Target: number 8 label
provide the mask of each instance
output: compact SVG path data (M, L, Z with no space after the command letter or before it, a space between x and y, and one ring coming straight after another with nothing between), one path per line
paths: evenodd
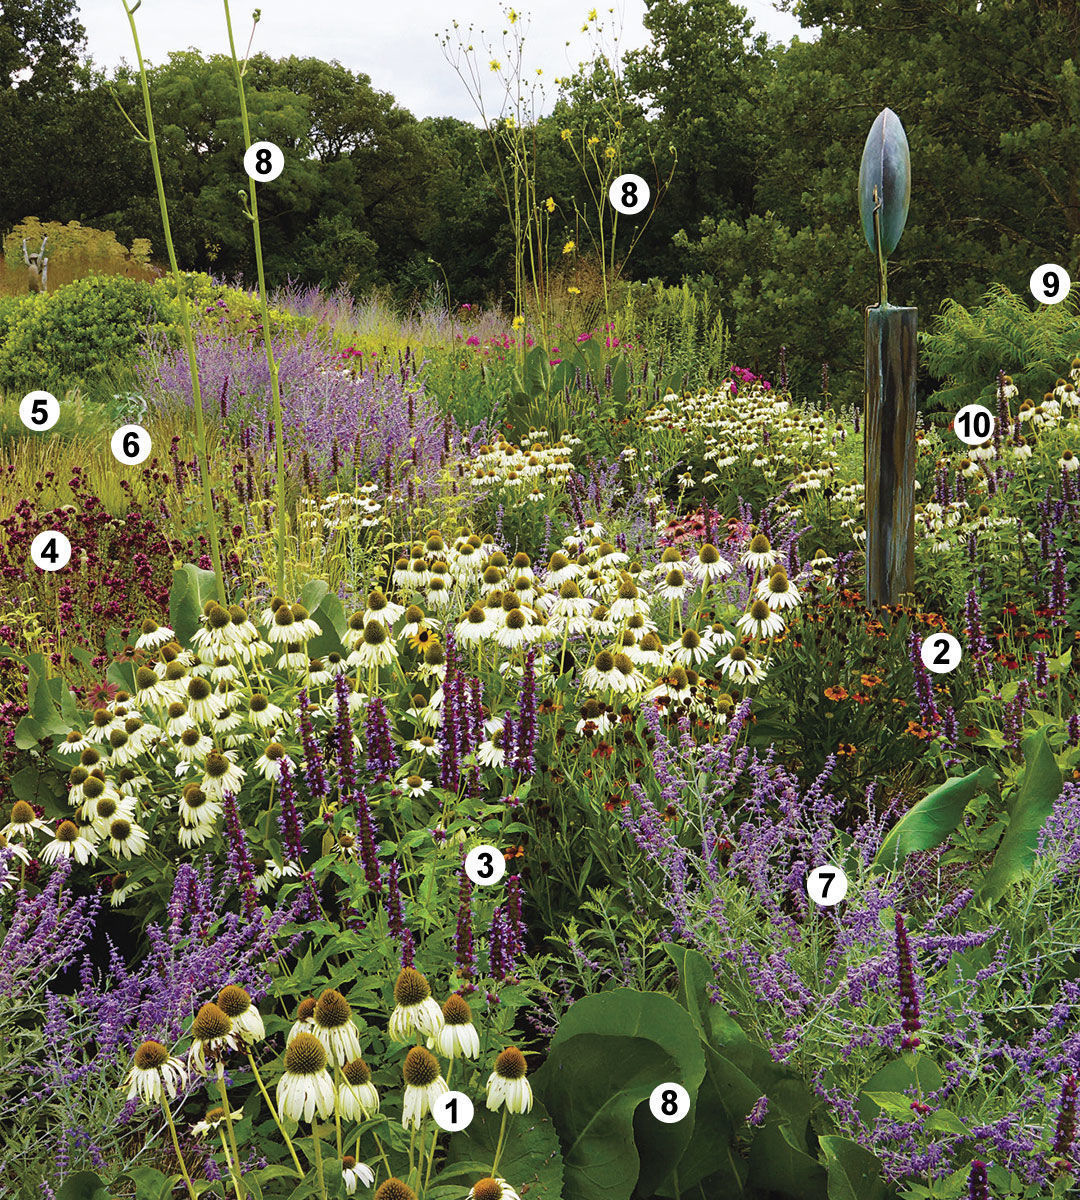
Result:
M268 141L261 141L252 144L245 153L243 163L246 174L252 179L259 183L271 182L279 177L284 167L284 153L276 144Z
M648 184L644 178L635 174L623 174L614 179L609 188L608 197L611 204L622 215L635 215L641 212L647 207L651 197L651 192Z
M649 1099L650 1112L656 1119L664 1123L677 1123L688 1115L691 1105L689 1093L683 1085L673 1082L659 1084L651 1093Z
M478 886L496 885L504 876L506 869L506 861L502 852L494 845L485 844L474 847L465 858L465 871L468 878Z

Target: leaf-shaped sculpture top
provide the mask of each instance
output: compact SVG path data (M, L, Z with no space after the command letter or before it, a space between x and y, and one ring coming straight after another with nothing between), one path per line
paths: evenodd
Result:
M909 207L911 178L909 148L905 132L897 115L889 108L885 108L877 116L865 143L859 174L859 205L864 234L872 253L877 254L873 219L875 186L881 203L879 216L883 256L887 257L897 245L905 225Z

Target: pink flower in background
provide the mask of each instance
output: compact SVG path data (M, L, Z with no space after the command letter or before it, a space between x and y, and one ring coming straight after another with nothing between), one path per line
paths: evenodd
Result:
M473 346L479 346L481 343L479 338L472 334L466 341L466 345Z

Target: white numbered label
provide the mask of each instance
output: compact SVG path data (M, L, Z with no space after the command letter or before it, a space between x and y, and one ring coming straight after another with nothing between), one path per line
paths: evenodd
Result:
M284 153L276 144L266 141L261 141L252 144L245 153L243 163L245 171L249 177L257 182L271 182L279 177L284 167Z
M145 428L137 424L128 424L121 426L111 437L111 449L115 458L125 465L139 465L149 457L152 447L151 436Z
M1035 268L1029 279L1029 289L1038 303L1052 305L1064 300L1070 291L1072 281L1067 271L1062 266L1052 263L1047 263Z
M432 1116L439 1127L448 1132L457 1132L463 1130L471 1123L475 1112L473 1101L464 1092L451 1090L440 1096L432 1106Z
M648 184L644 178L635 174L623 174L614 179L609 188L609 201L618 212L625 215L635 215L641 212L647 207L651 197L651 192Z
M506 869L506 861L502 852L493 845L485 844L473 848L466 856L464 865L466 874L473 883L481 886L497 884L504 876Z
M995 417L987 407L976 404L967 404L958 411L954 420L954 430L957 436L965 445L974 446L982 444L994 435Z
M58 571L69 563L72 552L70 541L64 533L56 531L43 531L33 539L30 549L31 558L35 566L44 571Z
M22 423L28 428L35 431L44 431L50 429L57 423L60 413L60 405L56 397L47 391L37 390L26 394L20 403L19 414Z
M935 673L946 673L951 671L960 663L962 656L962 647L957 638L949 633L937 632L924 639L921 648L921 656L923 663L928 670Z
M807 876L806 887L810 899L820 907L831 907L841 902L846 896L848 888L848 881L845 873L841 868L827 864L813 869Z
M676 1123L688 1115L691 1105L689 1093L682 1085L674 1082L662 1083L654 1088L649 1098L649 1110L657 1120L666 1123Z

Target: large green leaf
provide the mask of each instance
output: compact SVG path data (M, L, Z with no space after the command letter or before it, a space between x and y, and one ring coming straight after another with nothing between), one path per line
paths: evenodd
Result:
M975 796L992 788L996 778L992 768L985 766L965 776L950 779L930 793L911 808L891 830L879 850L872 865L872 870L879 871L899 868L910 853L939 846L960 824L967 806Z
M1031 865L1035 857L1038 835L1050 814L1063 786L1062 774L1046 738L1045 729L1040 729L1024 739L1023 748L1025 765L1011 802L1012 811L1009 823L993 862L986 874L980 889L980 899L992 901L1001 897L1013 881Z
M788 1122L779 1120L769 1120L756 1131L749 1153L750 1182L756 1188L795 1200L826 1200L827 1177L825 1169L806 1150Z
M56 1200L108 1200L110 1194L105 1182L93 1171L80 1171L67 1177L62 1185L56 1191Z
M643 1121L635 1125L634 1112L660 1082L675 1081L686 1087L694 1104L705 1067L700 1039L686 1011L668 995L621 988L581 999L566 1013L550 1046L548 1058L534 1080L534 1088L550 1113L560 1136L565 1158L565 1199L627 1200L640 1178L640 1191L647 1195L666 1178L685 1152L694 1131L692 1115L673 1125Z
M940 1070L928 1055L908 1052L879 1069L860 1089L857 1106L860 1116L867 1125L871 1125L880 1107L870 1096L871 1092L904 1092L907 1088L920 1085L923 1093L931 1092L941 1087L943 1080Z
M887 257L897 245L906 222L910 200L911 177L909 147L903 126L898 117L890 108L885 108L877 116L866 140L860 167L858 190L860 214L864 235L872 253L877 254L873 220L875 187L881 204L879 220L883 256Z
M216 578L213 572L202 569L190 562L175 571L169 598L169 617L170 625L182 645L186 645L192 635L198 627L203 605L207 599L216 594Z
M839 1136L821 1136L818 1141L825 1158L828 1177L828 1200L882 1200L885 1194L885 1186L880 1176L880 1164L874 1155L852 1140Z
M655 1190L655 1196L682 1200L691 1194L694 1188L707 1182L709 1190L704 1194L710 1196L738 1197L744 1189L748 1175L748 1162L737 1150L735 1144L735 1129L727 1105L718 1091L711 1066L699 1088L693 1115L694 1135L674 1170ZM635 1125L651 1117L646 1107L638 1108Z
M531 1200L561 1200L563 1193L563 1162L556 1130L543 1104L536 1100L530 1113L513 1116L509 1124L498 1172L520 1194L527 1194ZM456 1195L461 1196L480 1178L489 1173L498 1139L502 1115L479 1105L467 1130L451 1137L446 1163L436 1182L464 1176ZM467 1164L483 1165L483 1171L477 1175Z

